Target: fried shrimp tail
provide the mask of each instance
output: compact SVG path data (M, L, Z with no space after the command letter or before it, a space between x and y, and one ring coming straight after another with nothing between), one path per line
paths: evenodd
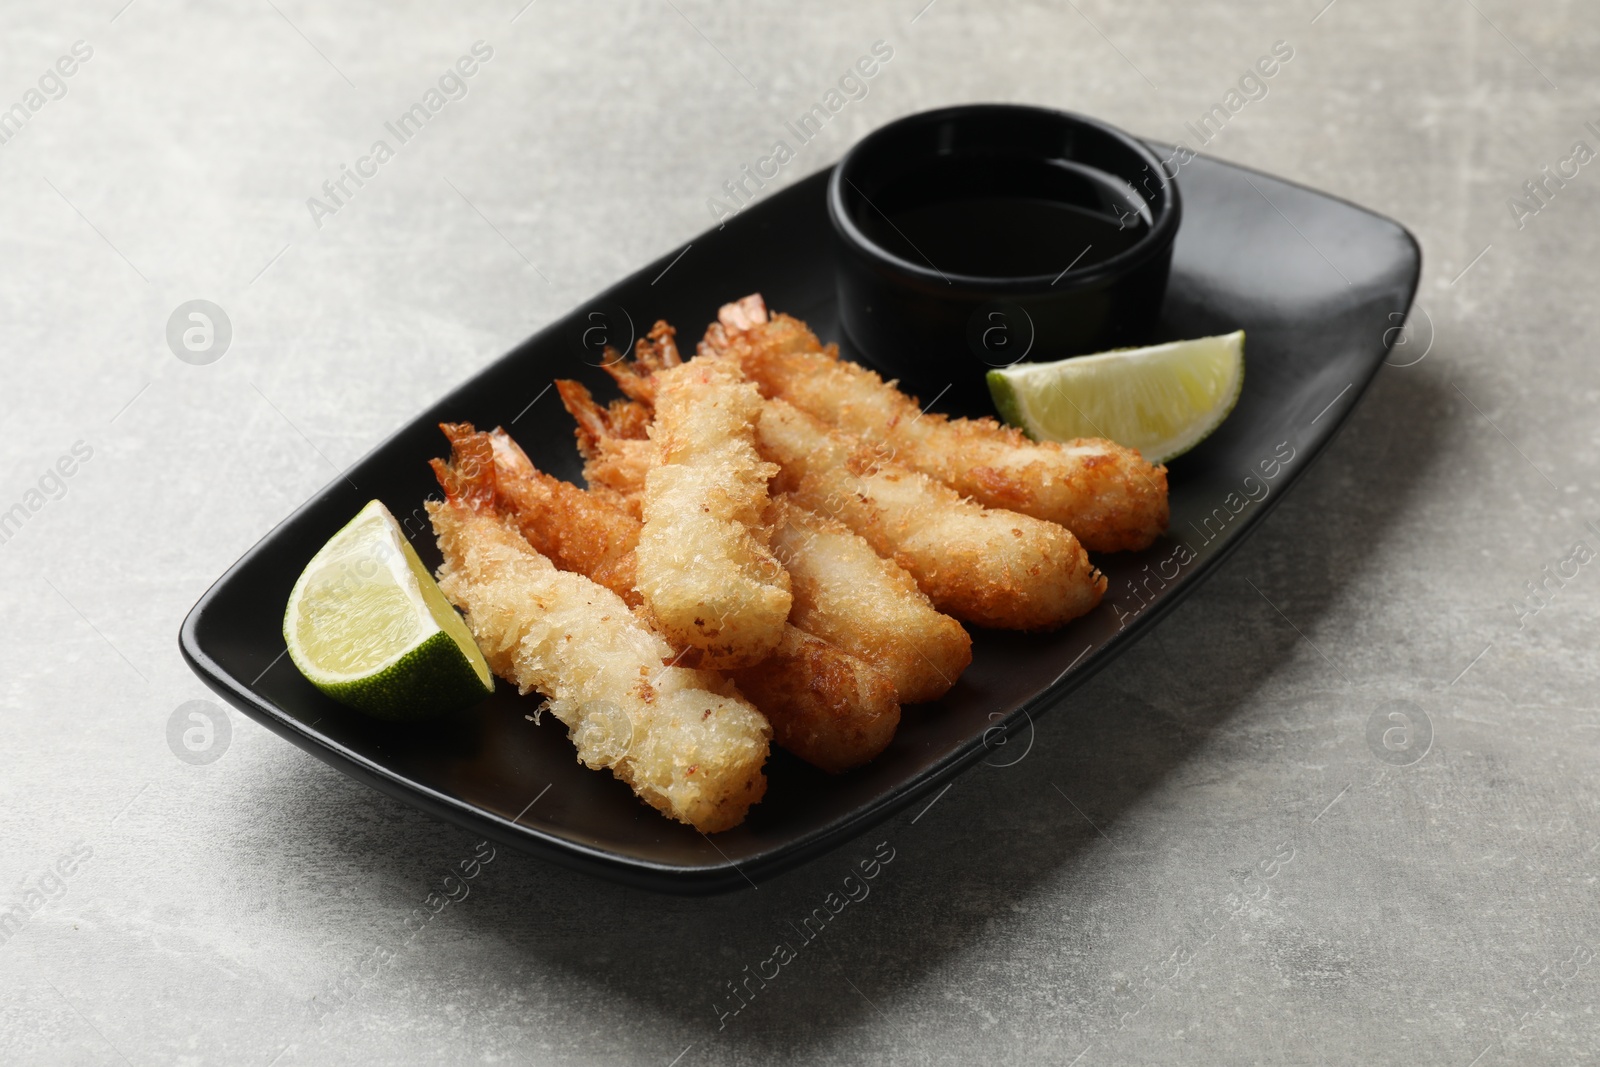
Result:
M804 507L837 520L863 537L878 554L893 559L908 571L938 609L966 621L1000 629L1037 630L1052 629L1095 608L1107 585L1072 534L1058 525L1017 513L984 507L928 475L885 460L880 452L775 398L762 408L759 426L761 449L783 467L777 485Z
M654 420L650 428L652 451L641 508L643 522L637 550L637 589L660 629L673 643L697 649L701 666L730 668L757 663L778 646L792 603L788 574L771 553L763 516L769 500L767 485L778 468L762 459L756 448L754 423L762 402L756 387L744 379L734 364L706 361L672 367L654 375Z
M581 575L559 570L495 510L493 452L485 434L458 450L454 467L433 461L448 499L426 504L445 560L439 575L441 590L461 610L494 671L526 692L537 691L547 698L549 711L566 725L580 761L593 769L608 769L661 813L708 833L735 827L766 789L763 765L769 753L770 729L765 719L718 675L665 665L674 655L666 641L640 621L617 594ZM464 469L466 459L487 465Z
M643 428L648 425L649 410L634 402L614 403L611 411L601 407L583 384L572 380L557 380L556 387L563 404L576 422L575 436L580 454L584 460L584 477L592 493L636 518L641 516L644 481L653 460L653 449ZM641 425L628 415L641 411L646 419ZM613 417L622 403L629 405L621 417Z
M770 722L776 743L828 773L838 773L869 761L889 744L899 723L900 708L893 682L864 661L817 637L788 625L775 651L760 663L731 673L740 690ZM493 507L560 569L581 573L636 604L639 599L631 584L633 548L639 538L639 521L581 489L538 470L512 438L501 429L482 434L463 424L443 427L451 440L455 467L466 468L487 453L494 463Z
M1107 440L1086 438L1061 443L1031 441L1017 430L990 419L954 419L921 409L918 402L867 368L839 357L836 345L823 346L804 323L782 314L770 317L758 294L724 306L702 342L702 350L734 359L767 397L780 397L798 409L893 456L898 463L931 475L986 506L1019 512L1065 526L1091 551L1137 550L1146 547L1166 528L1169 516L1165 467L1150 465L1136 451Z
M456 457L452 469L460 470L484 463L491 464L496 475L492 483L496 510L513 520L533 548L556 564L558 568L583 574L621 596L632 608L641 602L634 588L638 523L575 486L538 470L516 442L502 430L480 434L471 424L440 424Z
M602 367L631 400L650 406L654 406L656 394L656 376L666 370L679 366L684 362L676 343L676 329L664 321L657 321L647 335L636 342L632 360L623 360L610 351ZM611 413L614 418L628 409L624 401L612 404Z

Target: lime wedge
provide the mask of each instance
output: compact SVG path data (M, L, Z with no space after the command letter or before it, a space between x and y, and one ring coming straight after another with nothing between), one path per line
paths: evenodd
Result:
M444 596L383 503L374 499L316 553L293 587L282 626L289 656L305 677L330 697L380 718L418 720L471 705L493 692L493 677L468 628Z
M1151 463L1161 463L1187 452L1211 434L1229 415L1240 394L1244 373L1243 330L1230 334L1108 352L1047 363L1021 364L988 371L987 382L1000 417L1036 440L1064 441L1082 437L1106 438L1138 450Z

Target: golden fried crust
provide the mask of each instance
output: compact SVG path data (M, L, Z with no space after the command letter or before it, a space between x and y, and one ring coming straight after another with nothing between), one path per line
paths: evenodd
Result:
M776 650L763 662L731 673L741 692L767 715L777 744L828 773L840 773L869 762L891 743L901 715L895 687L889 678L860 659L815 636L788 625Z
M765 719L717 675L661 665L673 652L664 639L646 627L616 594L580 575L561 571L530 546L518 530L491 511L476 510L461 499L426 504L445 560L438 579L445 594L461 611L494 670L525 692L536 691L546 696L548 709L567 727L581 762L594 769L606 768L662 813L710 834L737 825L766 789L762 767L768 756L770 729Z
M617 512L577 487L539 471L513 439L500 428L488 433L477 431L470 423L440 424L452 446L451 462L431 461L438 477L452 499L462 499L481 510L493 510L513 521L534 549L551 560L561 569L581 573L623 597L632 608L640 602L635 586L635 553L639 532L638 522Z
M1085 438L1063 443L1031 441L1015 429L989 419L955 419L922 410L918 402L865 367L839 358L836 345L823 346L803 323L780 313L767 322L758 298L727 306L702 343L702 350L735 359L766 397L779 397L817 419L857 437L901 465L925 472L984 505L1016 511L1068 527L1090 551L1136 550L1146 547L1166 529L1169 516L1165 467L1148 464L1137 451L1106 440Z
M1095 608L1105 590L1106 580L1090 563L1082 547L1064 527L1014 512L983 507L928 475L885 461L876 450L775 398L762 408L758 434L763 451L783 467L776 488L791 493L800 505L839 521L861 535L880 555L893 559L908 571L938 609L965 621L1001 629L1038 630L1054 628Z
M777 647L792 604L788 574L772 555L763 517L768 501L767 483L778 469L757 453L753 423L762 403L757 390L730 364L706 361L677 366L655 374L655 417L651 427L652 463L646 475L641 511L643 522L637 549L637 589L664 634L677 645L697 648L706 667L730 668L757 663Z
M967 622L1007 629L1049 629L1094 608L1105 589L1105 579L1089 562L1080 543L1065 528L1005 509L986 508L927 475L890 462L885 449L867 445L774 398L763 407L757 433L762 450L783 468L773 488L793 492L802 507L839 521L862 537L875 553L907 570L937 610ZM635 499L649 444L617 438L607 422L593 418L594 404L580 404L573 415L597 428L588 440L586 475L623 500Z
M786 626L776 650L758 665L736 673L744 693L771 723L777 743L831 774L868 762L889 743L900 716L893 683L866 663L823 640ZM495 459L495 505L531 544L559 568L583 574L638 604L631 579L641 522L579 488L540 472L504 430L488 434ZM702 667L698 649L683 648L672 656L679 667ZM459 437L460 447L476 449L476 436ZM647 613L637 612L648 624L655 625Z
M958 621L937 611L910 574L896 563L880 556L865 539L839 522L800 507L786 496L776 499L772 519L774 551L790 574L794 605L789 618L794 625L862 659L889 677L903 705L939 699L954 683L971 661L971 639Z
M881 556L869 542L839 522L777 500L765 523L772 531L774 552L789 573L794 601L789 621L868 663L891 678L903 705L938 699L950 688L971 660L971 640L958 621L936 610L911 575L893 559ZM650 443L619 438L620 428L612 415L599 410L586 390L574 383L561 394L578 423L592 428L584 434L590 492L603 494L607 503L637 515ZM617 371L617 380L638 395L654 395L651 372ZM635 409L649 415L648 403L631 401Z
M639 523L629 515L621 513L577 487L537 469L510 436L498 428L490 435L498 478L498 500L503 511L513 517L524 536L535 549L552 560L559 569L581 573L621 596L632 608L642 603L635 584Z

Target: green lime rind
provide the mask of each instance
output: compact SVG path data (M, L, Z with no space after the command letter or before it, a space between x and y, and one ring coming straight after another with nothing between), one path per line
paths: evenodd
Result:
M492 680L486 684L450 635L440 631L406 653L396 662L372 677L355 681L339 682L308 677L326 695L346 705L376 717L397 721L419 721L463 710L480 702L493 692Z
M986 382L998 415L1003 422L1019 429L1032 440L1040 440L1034 428L1029 424L1024 415L1020 398L1011 380L999 369L991 369L986 374Z
M455 612L387 509L376 499L368 504L315 554L295 584L284 613L283 633L291 660L311 684L335 700L377 717L398 721L416 721L446 714L476 704L494 691L493 675L463 619Z

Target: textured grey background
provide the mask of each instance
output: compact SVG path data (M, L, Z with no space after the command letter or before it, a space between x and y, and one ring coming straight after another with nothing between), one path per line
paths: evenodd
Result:
M0 946L0 1059L7 1063L771 1063L1567 1063L1590 1060L1600 1039L1595 894L1598 568L1586 566L1526 619L1515 605L1578 540L1600 549L1593 315L1598 164L1585 168L1520 227L1506 201L1594 133L1600 18L1592 4L1463 0L981 5L971 0L728 8L701 1L405 4L8 2L0 16L0 102L14 102L79 39L94 55L0 152L0 510L20 500L78 440L93 455L0 551L1 904L44 881L53 897ZM1173 140L1281 39L1296 55L1206 150L1327 189L1405 221L1427 251L1420 308L1395 367L1386 368L1338 441L1252 542L1153 634L1044 721L1021 763L969 772L933 805L759 890L703 901L664 898L601 884L501 850L461 900L411 935L406 921L474 841L344 778L233 712L227 751L204 766L176 758L166 728L179 705L210 696L178 658L177 623L210 581L292 508L442 391L609 282L705 228L708 199L881 37L896 49L882 73L783 174L786 182L825 165L870 127L928 105L995 98L1068 106ZM458 99L319 230L304 203L479 38L496 51ZM896 851L872 889L723 1029L712 1006L881 839ZM221 304L235 328L231 350L209 367L180 363L164 342L168 314L195 297ZM1405 767L1380 762L1366 736L1375 709L1410 700L1434 734L1425 757ZM47 870L74 847L91 853L60 886Z

